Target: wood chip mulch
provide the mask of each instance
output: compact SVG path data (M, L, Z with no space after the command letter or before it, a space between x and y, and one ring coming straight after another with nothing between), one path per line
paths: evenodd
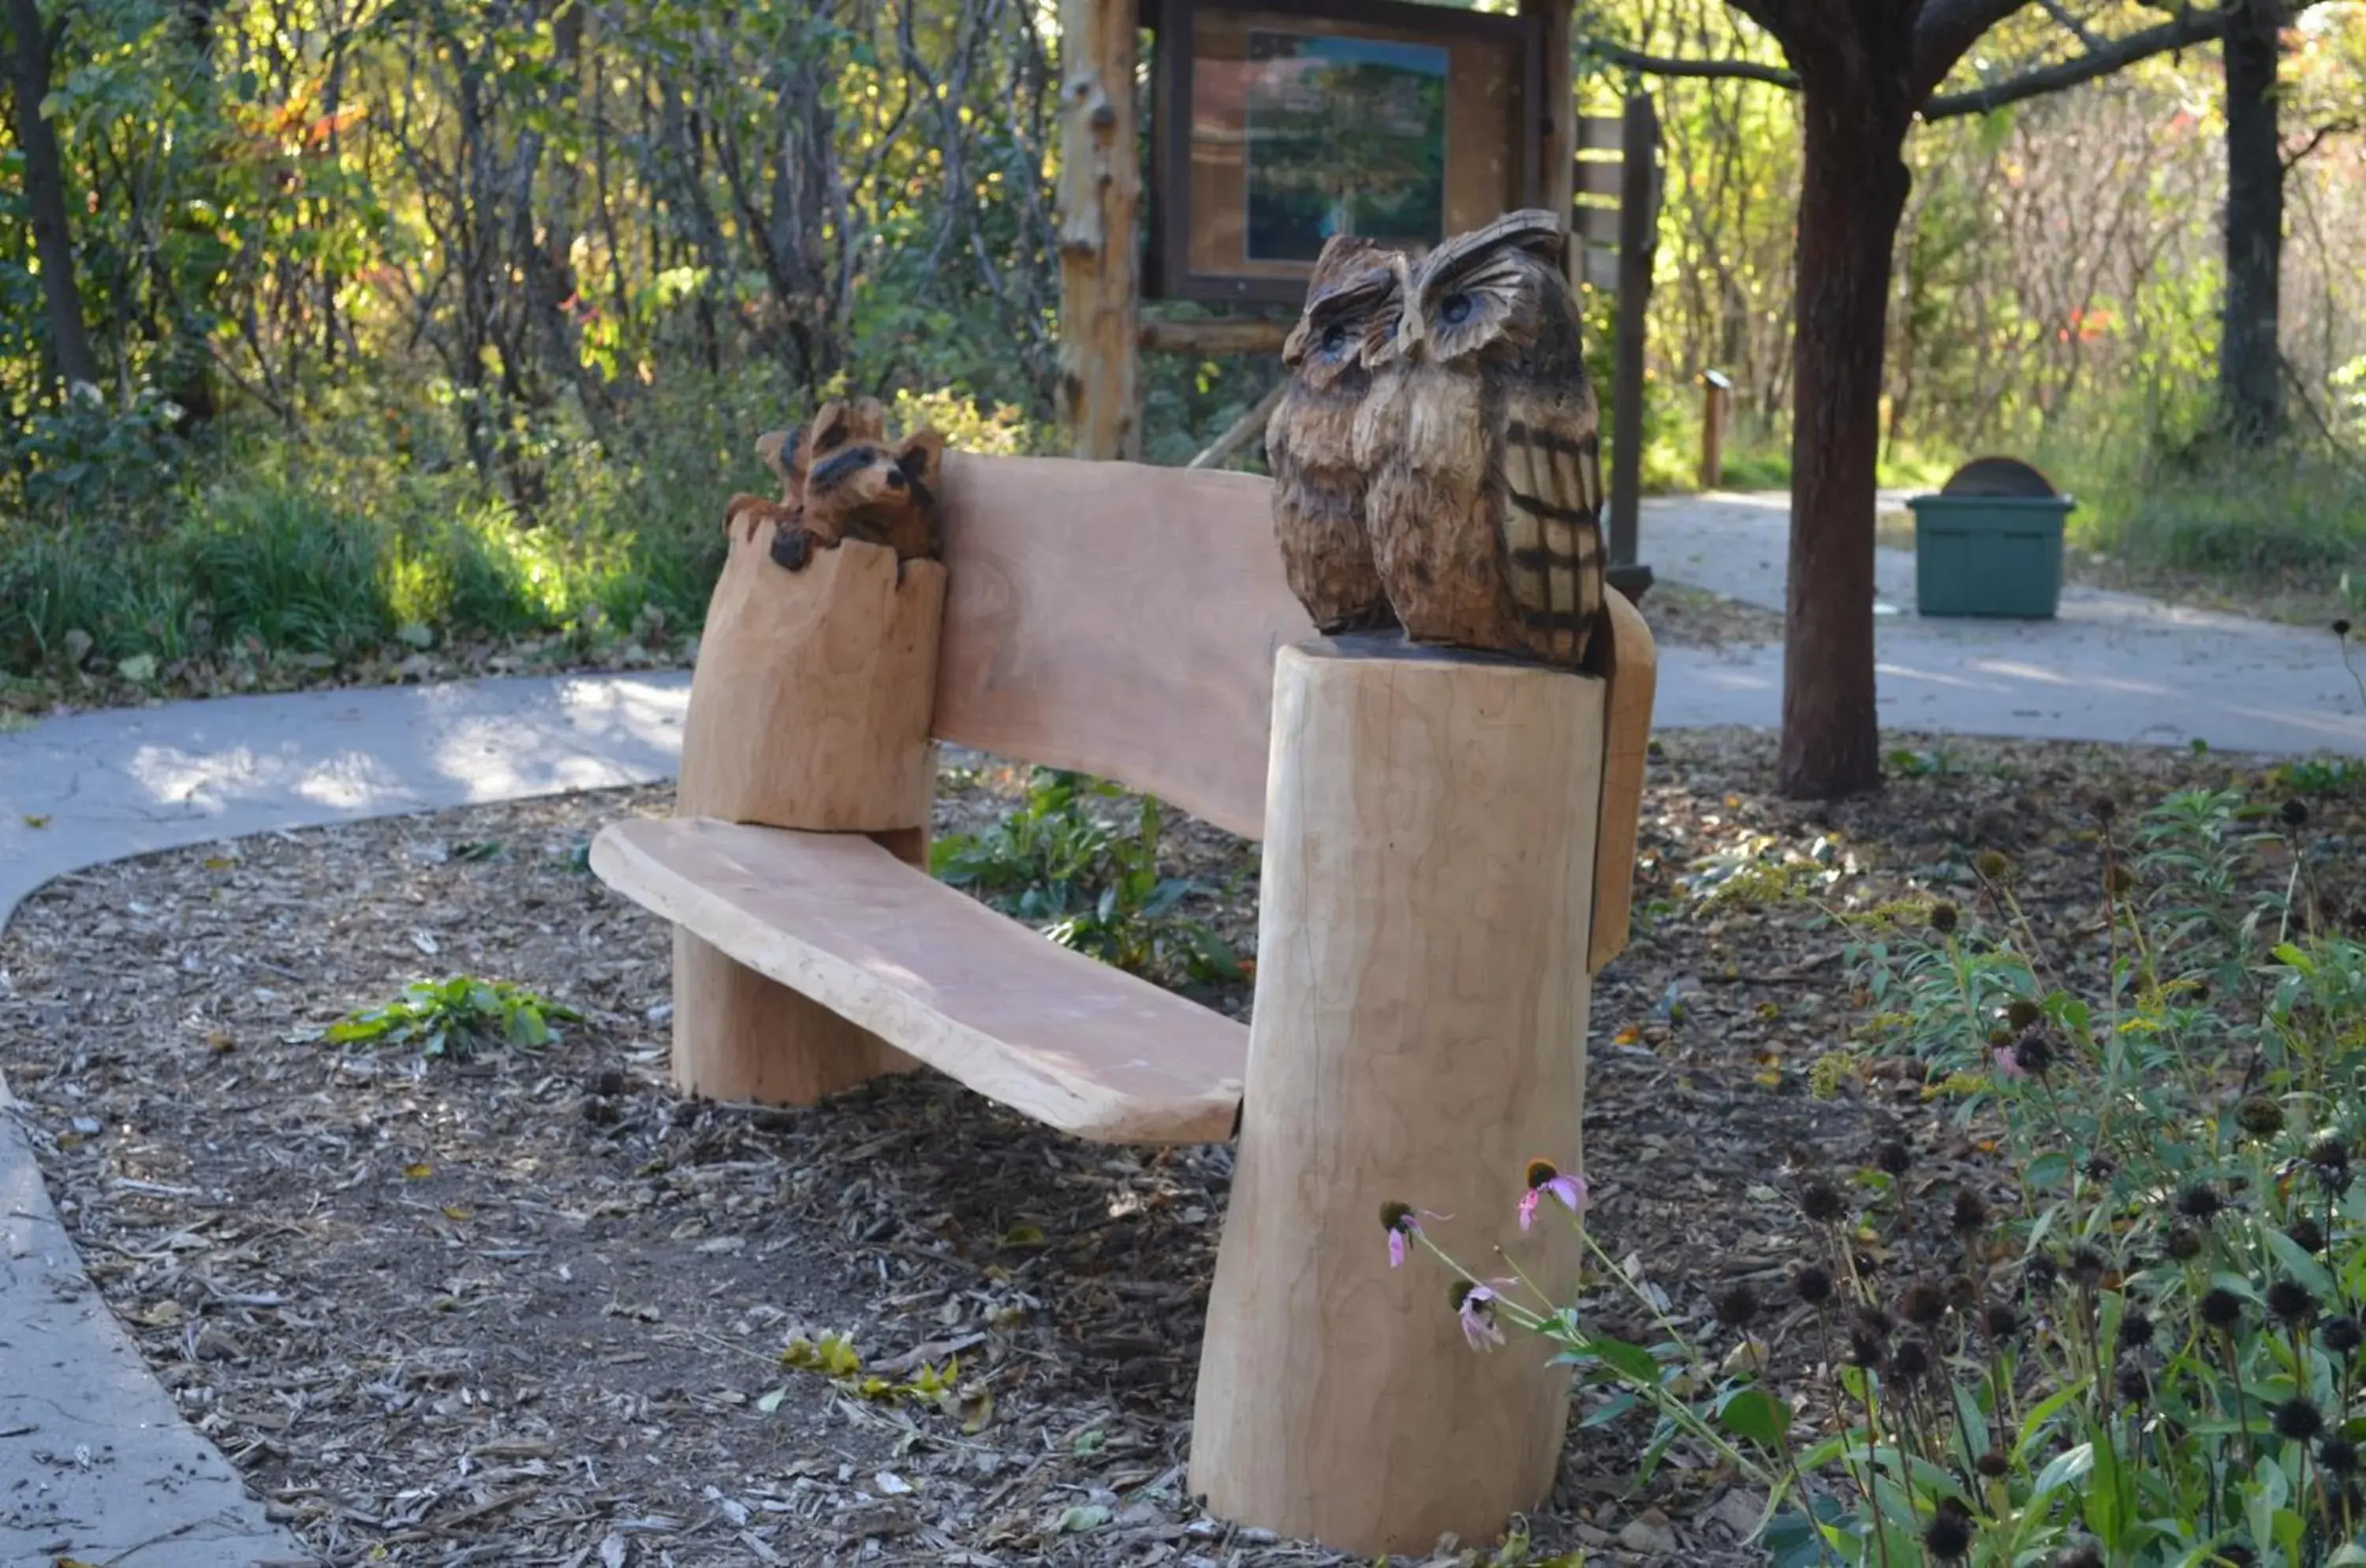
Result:
M226 1450L270 1507L329 1561L414 1563L1316 1564L1347 1560L1207 1519L1184 1487L1195 1353L1232 1161L1228 1146L1136 1149L1068 1141L932 1075L883 1080L806 1111L689 1103L666 1088L669 944L665 927L589 876L581 850L603 822L669 808L668 791L646 788L272 835L111 865L51 884L0 935L0 1055L59 1205L94 1278L186 1415ZM1669 736L1651 772L1636 944L1597 984L1586 1135L1597 1235L1668 1293L1679 1322L1716 1344L1709 1294L1751 1280L1774 1301L1803 1233L1782 1158L1853 1165L1880 1136L1904 1135L1932 1163L1978 1157L1915 1085L1855 1075L1830 1100L1808 1092L1812 1064L1845 1043L1856 1017L1835 931L1820 910L1961 884L1978 849L2012 854L2034 919L2073 906L2093 884L2079 802L2102 790L2134 809L2186 783L2257 786L2258 765L2164 751L1899 739L1921 761L1876 796L1824 807L1776 799L1768 737L1706 731ZM1528 1529L1537 1553L1584 1549L1591 1562L1742 1562L1758 1501L1682 1446L1648 1486L1635 1480L1643 1431L1634 1417L1572 1433L1560 1488ZM585 1013L542 1053L490 1049L464 1061L334 1047L319 1035L342 1016L454 971L520 983ZM1200 900L1236 941L1254 937L1255 863L1246 847L1195 822L1170 824L1169 858L1232 896ZM939 830L992 820L1023 781L996 768L949 772ZM853 1381L783 1365L785 1347L843 1333L865 1363ZM859 1376L906 1384L951 1368L941 1396L866 1397ZM1813 1361L1795 1316L1768 1330L1779 1364ZM1725 875L1786 858L1808 872ZM1526 1561L1470 1548L1437 1562Z

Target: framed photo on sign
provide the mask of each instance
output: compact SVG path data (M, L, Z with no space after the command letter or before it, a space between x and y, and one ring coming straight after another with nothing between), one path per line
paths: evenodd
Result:
M1324 242L1345 231L1417 250L1538 199L1544 135L1538 127L1540 29L1532 18L1386 0L1158 0L1154 96L1150 296L1297 303Z

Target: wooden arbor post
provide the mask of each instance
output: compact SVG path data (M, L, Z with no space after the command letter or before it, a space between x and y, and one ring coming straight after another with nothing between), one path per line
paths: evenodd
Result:
M779 512L760 505L742 508L728 521L729 554L709 607L685 724L676 813L806 830L865 832L907 863L924 865L936 764L930 728L946 581L945 568L932 558L899 561L891 548L853 540L814 552L802 569L792 571L771 557ZM911 1059L825 1008L748 968L677 926L675 933L672 1079L682 1091L721 1099L802 1104L884 1072L909 1069Z
M1062 165L1058 195L1061 293L1059 404L1073 457L1092 460L1137 457L1138 278L1135 231L1142 183L1137 153L1136 0L1061 0Z
M1565 1302L1577 1280L1579 1245L1564 1222L1521 1234L1515 1217L1528 1156L1577 1169L1600 823L1606 789L1606 692L1639 691L1648 725L1649 637L1642 633L1637 671L1609 682L1586 675L1432 649L1357 650L1354 638L1284 649L1277 663L1261 896L1258 975L1236 1169L1210 1305L1190 1458L1190 1487L1217 1516L1364 1554L1425 1551L1444 1531L1484 1540L1550 1491L1566 1417L1569 1382L1534 1338L1482 1354L1466 1346L1440 1270L1423 1258L1392 1273L1380 1213L1391 1201L1454 1216L1431 1231L1482 1278L1508 1273L1493 1251L1502 1246L1539 1285ZM1614 761L1609 790L1624 791L1627 763Z

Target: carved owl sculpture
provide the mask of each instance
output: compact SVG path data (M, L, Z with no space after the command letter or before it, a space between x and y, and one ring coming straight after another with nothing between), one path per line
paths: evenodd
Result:
M1400 285L1395 254L1365 238L1337 234L1325 243L1313 269L1302 317L1287 338L1281 355L1290 381L1268 424L1266 442L1274 479L1272 514L1290 586L1321 631L1327 633L1387 626L1395 619L1374 563L1365 525L1367 475L1353 456L1353 425L1371 382L1364 359L1370 345L1392 331Z
M1560 266L1565 239L1552 213L1528 209L1444 243L1415 263L1397 262L1403 302L1393 332L1368 352L1373 382L1355 422L1354 459L1370 474L1365 509L1376 570L1410 639L1490 650L1570 667L1580 662L1603 608L1606 572L1601 531L1597 403L1583 366L1578 311Z

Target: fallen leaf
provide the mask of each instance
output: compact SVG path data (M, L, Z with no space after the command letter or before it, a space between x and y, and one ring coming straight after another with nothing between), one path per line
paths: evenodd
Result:
M51 820L51 816L45 814L25 814L21 819L28 829L39 829L47 828Z
M428 1163L421 1162L406 1166L403 1174L409 1179L426 1179L434 1174L432 1166Z

